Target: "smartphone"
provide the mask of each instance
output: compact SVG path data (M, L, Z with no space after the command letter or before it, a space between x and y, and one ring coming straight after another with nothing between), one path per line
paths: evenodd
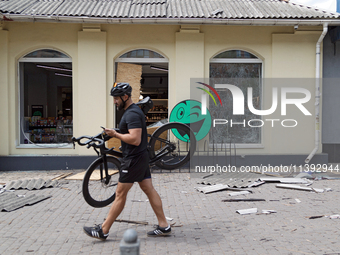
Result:
M101 126L100 127L105 130L105 127Z

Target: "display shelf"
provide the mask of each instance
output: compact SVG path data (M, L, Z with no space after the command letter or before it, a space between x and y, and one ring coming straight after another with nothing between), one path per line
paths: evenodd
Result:
M52 128L56 128L56 125L39 125L37 126L29 126L29 130L39 129Z
M24 143L28 143L28 139L34 143L58 143L63 142L72 143L71 138L73 135L73 127L72 120L63 120L53 119L53 121L51 116L48 120L55 124L47 124L47 120L42 118L38 119L29 118L25 127L25 135L29 138L24 140ZM45 122L44 124L40 124L43 122Z
M148 113L152 114L153 113L163 114L167 114L169 112L167 111L149 111Z

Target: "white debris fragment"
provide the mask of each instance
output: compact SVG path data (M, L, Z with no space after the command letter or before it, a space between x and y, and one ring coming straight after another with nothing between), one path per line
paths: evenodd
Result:
M248 208L250 209L245 209L237 210L236 212L242 215L251 214L253 214L257 213L257 208Z
M242 191L238 192L233 192L229 193L229 196L235 196L248 194L251 192L247 191Z
M262 214L266 214L277 213L277 211L273 210L262 210Z

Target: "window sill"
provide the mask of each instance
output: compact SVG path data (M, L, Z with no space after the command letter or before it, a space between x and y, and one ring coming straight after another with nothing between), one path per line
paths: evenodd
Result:
M264 147L264 145L262 144L231 144L231 145L228 143L224 144L209 144L209 148L212 149L212 148L219 149L227 149L231 147L232 149L236 148L237 149L263 149Z
M16 146L17 149L68 149L73 148L73 145L68 143L63 143L59 144L21 144Z

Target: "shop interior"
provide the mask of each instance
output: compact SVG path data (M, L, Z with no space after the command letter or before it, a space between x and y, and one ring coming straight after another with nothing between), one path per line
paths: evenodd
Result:
M72 63L64 63L46 62L42 63L32 62L22 62L20 65L20 80L21 84L20 91L20 103L21 129L20 144L36 143L70 143L73 133L73 121L72 82Z

